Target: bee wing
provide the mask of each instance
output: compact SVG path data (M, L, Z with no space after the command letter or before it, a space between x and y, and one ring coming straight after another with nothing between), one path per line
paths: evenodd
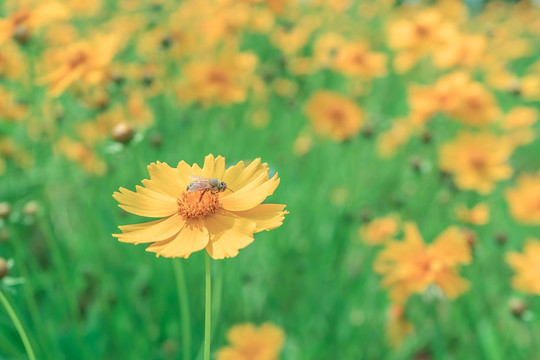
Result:
M208 181L203 179L199 179L201 180L196 180L192 182L188 185L187 192L195 192L203 190L212 188L212 187Z

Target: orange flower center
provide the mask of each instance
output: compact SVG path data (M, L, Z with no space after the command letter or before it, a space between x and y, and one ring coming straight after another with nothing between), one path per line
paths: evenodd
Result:
M211 84L220 85L224 85L228 83L228 79L226 75L224 73L217 70L213 70L208 76L208 80Z
M206 191L206 192L199 191L190 193L184 192L177 201L178 209L178 213L186 220L192 218L201 218L216 212L219 207L219 196L217 192Z
M487 162L484 156L482 156L479 154L472 154L470 157L470 164L475 170L479 171L483 171L487 165Z
M82 51L78 51L68 62L69 69L73 69L81 65L88 60L88 54Z
M334 108L336 109L331 109L328 114L329 119L334 123L337 125L342 125L345 121L346 116L345 116L344 112L340 109Z

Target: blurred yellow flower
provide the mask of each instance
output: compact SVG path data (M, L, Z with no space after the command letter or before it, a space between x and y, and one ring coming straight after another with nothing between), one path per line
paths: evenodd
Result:
M379 254L374 264L374 270L383 276L382 286L389 289L391 299L398 304L404 304L411 295L423 293L431 285L437 285L448 298L454 299L469 289L469 282L458 275L459 265L471 263L471 252L465 236L457 227L449 227L435 239L432 244L426 246L415 223L407 223L404 227L404 241L390 241Z
M506 260L515 272L515 275L512 279L512 287L523 292L538 295L540 295L540 242L538 239L528 238L523 249L523 253L513 252L509 252L506 256Z
M275 228L281 225L287 211L284 211L285 205L275 204L261 204L265 198L273 193L280 181L276 174L270 179L268 166L257 158L246 167L243 161L226 169L224 157L207 155L202 169L195 163L192 167L182 160L175 169L165 163L157 162L149 165L150 180L142 180L143 186L136 186L136 192L122 188L112 196L118 201L121 208L136 215L161 219L139 224L119 226L123 233L113 235L121 241L135 244L144 243L152 243L146 250L165 257L182 257L187 258L194 252L205 249L212 258L219 259L236 256L239 250L249 245L253 240L254 233ZM193 180L190 176L217 179L226 183L226 191L203 190L191 193L186 190Z
M508 163L509 157L511 156L513 149L510 143L505 139L489 133L470 133L462 132L454 139L441 145L439 150L439 166L441 170L451 173L454 177L455 182L458 188L466 190L474 190L484 194L490 193L493 189L497 181L507 179L512 175L513 171L512 167Z
M88 41L81 41L73 44L63 49L57 50L51 54L51 61L55 69L41 79L49 85L49 94L54 97L61 95L68 86L77 81L81 80L91 85L97 85L106 79L106 71L109 64L119 49L120 45L120 38L115 35L98 36Z
M506 199L509 205L511 214L515 220L524 224L531 225L540 225L540 171L535 174L524 174L519 177L517 187L506 190Z
M321 90L312 95L308 101L305 110L316 132L321 135L327 136L336 141L340 142L356 135L363 124L363 113L356 103L338 94L329 91Z
M383 158L389 158L395 155L399 147L407 143L413 134L414 128L409 119L395 119L392 123L392 125L390 129L380 134L377 139L377 148L379 156Z
M366 244L371 245L377 245L382 244L392 239L398 233L399 229L399 225L396 216L388 216L384 217L373 219L373 220L367 224L362 226L359 231L359 236Z
M532 107L518 106L512 109L506 116L501 124L501 128L506 131L509 141L515 146L519 146L526 145L534 141L536 137L536 132L532 126L538 121L538 110Z
M68 19L70 15L69 10L60 2L45 2L32 8L28 7L22 7L4 19L0 19L0 44L7 42L11 37L21 42L25 42L29 40L35 30L47 24Z
M263 324L258 328L248 323L236 325L230 328L227 334L227 339L231 345L224 347L217 352L216 356L216 360L277 360L284 344L285 336L283 330L275 325L268 323Z
M486 225L489 221L489 207L484 203L480 203L469 209L463 204L458 206L455 210L457 218L461 221L468 224L477 225Z
M480 83L472 82L461 88L457 89L459 92L459 100L454 108L449 111L449 115L466 124L466 125L479 126L488 124L493 122L496 120L500 113L496 100Z
M248 53L239 53L229 56L223 57L217 60L211 60L207 61L199 59L188 64L183 69L186 79L185 83L180 86L177 93L179 100L185 102L197 101L209 106L214 103L223 104L239 103L245 101L247 95L247 91L253 77L253 72L257 63L257 58L254 54Z
M357 76L369 79L375 77L384 76L386 73L386 56L381 53L371 52L368 46L363 42L358 42L356 43L348 44L341 47L335 59L334 68L338 71L349 76Z

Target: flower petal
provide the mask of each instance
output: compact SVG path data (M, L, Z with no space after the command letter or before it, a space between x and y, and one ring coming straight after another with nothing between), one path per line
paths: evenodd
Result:
M116 192L112 195L119 203L119 207L127 211L136 215L148 217L166 217L175 213L177 209L176 199L172 198L151 190L144 188L140 186L136 186L137 193L120 187L120 192Z
M156 242L168 239L178 234L184 226L185 220L177 213L167 218L138 224L119 226L120 230L124 233L120 234L113 234L113 236L117 237L119 241L137 244L142 243Z
M224 176L225 170L225 160L221 155L216 158L211 154L206 156L202 170L202 176L209 178L216 178L222 180Z
M222 197L220 200L221 205L225 210L234 211L242 211L251 209L260 204L270 195L273 193L279 184L280 180L277 173L276 173L273 178L263 183L261 183L265 175L263 174L249 184L245 186L240 190L230 195Z
M148 189L152 190L173 198L178 199L182 193L186 190L187 185L189 184L187 176L179 171L180 163L178 168L172 168L167 164L158 161L147 166L150 176L150 180L146 179L142 181L143 185Z
M145 251L155 252L157 256L172 257L182 257L187 258L194 252L204 249L207 245L209 241L208 231L204 226L203 220L198 219L188 220L180 232L175 237L165 240L157 242L149 246Z
M222 214L215 214L204 219L205 224L210 234L211 239L206 248L207 251L213 259L222 259L226 257L233 257L238 254L238 250L244 248L254 240L253 235L257 224L252 220L235 217L231 214L224 213Z
M246 218L255 222L256 224L255 232L259 232L265 230L270 230L279 227L283 222L283 220L288 211L283 211L286 205L278 204L261 204L253 208L245 211L232 211L233 214L241 218Z
M250 163L247 168L244 166L244 162L242 161L226 170L223 177L223 181L226 182L229 188L236 192L254 180L258 178L263 171L267 174L269 170L266 163L262 164L260 158L257 158Z

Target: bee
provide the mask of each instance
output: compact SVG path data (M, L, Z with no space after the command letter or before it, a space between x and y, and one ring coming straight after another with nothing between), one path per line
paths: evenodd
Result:
M189 175L189 177L194 180L188 185L186 189L188 193L196 192L198 191L202 191L199 201L201 201L203 196L207 191L211 191L212 193L223 192L228 189L226 183L215 178L209 178L198 176L193 175Z

